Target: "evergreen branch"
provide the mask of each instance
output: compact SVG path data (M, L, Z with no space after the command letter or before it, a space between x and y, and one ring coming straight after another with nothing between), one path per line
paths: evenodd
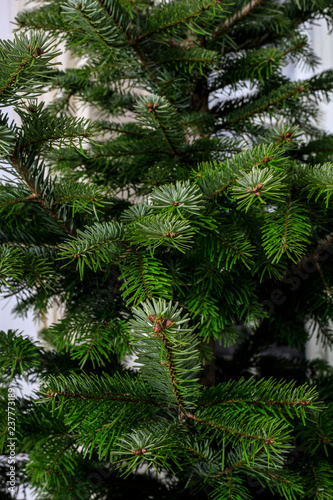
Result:
M18 13L15 20L20 29L41 30L52 32L56 32L59 34L66 33L73 34L75 33L80 34L84 34L84 31L75 27L75 28L70 25L65 25L63 17L61 15L58 5L54 4L55 5L42 6L36 9L26 10Z
M247 461L247 459L242 460L235 464L224 469L217 474L211 476L212 479L216 479L225 475L232 471L241 467L244 465L248 465L249 462L253 462L255 458L265 451L266 451L265 446L261 446L250 458L249 456Z
M230 500L233 500L234 498L232 483L230 477L228 473L226 475L229 488L229 496Z
M208 457L203 454L203 453L196 450L195 449L185 445L181 445L183 448L195 454L205 461L213 465L215 465L215 463ZM213 475L212 477L214 477Z
M141 138L145 136L144 132L140 131L133 131L126 128L126 125L124 126L116 124L110 124L106 122L99 122L99 127L100 125L101 130L108 130L112 132L117 132L115 133L121 134L128 135Z
M97 30L95 25L92 21L91 18L87 15L83 9L84 8L80 8L80 11L83 17L94 31L94 32L104 45L109 49L111 48L105 39L105 37L101 35L100 31L98 29Z
M317 262L316 261L316 266L320 275L325 288L329 295L333 295L333 291L331 289L328 285L324 275L321 267L319 263Z
M54 206L51 209L46 202L43 196L43 191L39 189L39 187L34 178L30 174L29 170L22 160L19 159L16 152L8 159L14 167L17 172L22 178L24 182L32 193L32 196L51 217L58 224L63 228L65 232L72 235L75 234L75 229L72 229L69 221L65 222L58 216L58 212Z
M139 35L135 42L136 43L140 42L146 38L159 33L166 30L170 30L176 27L181 24L187 23L191 20L198 16L203 12L209 9L211 6L219 4L218 0L213 0L206 5L202 5L198 10L180 19L178 19L165 25L157 27L149 32L144 34Z
M23 72L31 61L32 61L31 56L27 56L22 62L7 81L2 84L2 87L0 87L0 96L13 86L13 85L17 80L21 72Z
M60 133L57 135L51 135L33 140L30 141L22 144L22 147L28 147L47 142L52 141L57 141L61 140L62 141L68 139L81 138L79 137L85 138L90 137L92 134L85 132L81 132L83 133L68 134L64 133Z
M122 359L128 352L128 331L124 322L118 319L117 321L102 321L95 319L83 314L78 315L73 315L60 321L44 331L44 335L50 335L54 338L53 343L59 351L63 351L70 352L71 358L80 360L80 368L82 369L88 359L92 362L93 367L105 365L108 357L112 354L117 353Z
M319 317L310 314L309 329L310 339L316 332L316 343L320 342L324 349L328 347L331 349L333 345L333 331L327 319Z
M47 439L38 432L36 440L30 440L29 453L31 459L27 465L27 473L34 477L35 484L40 485L45 489L60 489L62 484L68 487L69 478L74 477L77 466L80 459L75 445L77 441L77 436L73 436L67 437L67 434L61 433L63 435L51 436ZM44 413L43 417L44 429L48 424L46 415ZM58 424L57 419L54 419L53 426ZM28 427L30 423L31 419L29 414ZM40 428L40 422L38 422Z
M290 210L291 204L291 198L289 198L287 206L285 222L284 223L284 242L283 247L284 251L289 243L288 233L289 231Z
M133 469L143 462L147 463L148 467L152 466L158 470L162 468L169 469L171 465L167 462L173 461L179 464L179 459L177 450L178 446L179 431L176 424L170 424L169 420L165 420L160 422L156 421L155 425L149 425L145 428L136 430L131 429L115 443L116 449L110 453L115 457L119 467L126 468L128 473Z
M249 22L250 33L249 30L245 41L235 46L234 44L230 44L228 51L231 52L252 48L258 48L269 43L274 43L283 36L286 37L293 36L299 27L307 21L311 20L314 14L313 8L309 6L309 4L306 0L301 7L299 3L296 7L294 2L285 5L282 15L286 16L288 22L281 26L281 17L278 15L277 19L275 18L276 12L275 10L270 26L273 26L273 29L267 29L267 25L262 24L261 29L253 30L253 25ZM321 15L324 8L317 3L311 5L316 9L318 14ZM276 28L278 26L278 31Z
M122 213L121 218L121 220L125 223L129 223L136 222L140 221L146 217L151 216L153 210L151 205L150 202L146 200L136 205L133 205Z
M145 299L143 300L147 300L151 298L151 294L150 296L149 291L147 284L145 274L143 270L143 266L141 257L137 249L135 247L135 253L138 260L139 267L142 281L143 286L145 294Z
M155 188L151 196L152 204L153 202L152 208L155 210L164 210L168 213L188 213L197 214L203 208L202 197L199 189L195 185L191 185L189 181L185 182L181 182L177 181L175 185L165 185L161 187Z
M202 419L190 413L186 413L186 417L194 421L204 425L210 427L217 429L221 431L225 431L233 435L236 435L242 438L246 438L248 439L266 442L268 438L255 435L249 434L245 432L238 430L233 427L231 427ZM274 442L274 438L270 437L269 439Z
M7 246L17 248L27 248L25 249L34 248L43 248L59 250L59 246L56 245L42 244L37 245L32 243L30 244L19 243L17 242L6 241L1 243L2 246Z
M284 253L295 262L299 260L304 254L306 250L306 245L309 241L310 232L311 228L310 219L305 215L303 206L294 201L293 202L290 197L286 204L282 207L278 207L276 211L266 214L266 218L263 230L263 247L268 258L274 263L279 261Z
M20 376L42 381L39 402L19 398L17 428L22 450L30 456L19 474L34 486L37 496L73 499L82 496L104 498L112 488L121 495L128 484L120 474L112 474L114 462L150 496L147 469L170 470L175 480L164 496L177 497L184 478L188 478L185 489L201 488L211 499L248 499L260 490L290 500L306 496L330 496L333 485L331 470L333 372L323 360L312 363L277 358L268 347L288 343L302 348L311 334L323 341L324 347L332 345L333 291L331 280L333 232L332 138L314 125L321 102L332 98L333 72L329 70L303 82L291 82L282 70L286 62L302 63L312 69L318 64L300 24L324 17L332 25L331 0L238 0L231 9L219 0L40 0L40 6L19 16L18 26L41 28L46 35L35 34L0 43L0 96L4 106L14 103L23 123L19 127L0 116L0 156L5 159L0 189L0 284L19 297L15 312L22 315L32 308L44 321L43 339L55 350L47 351L16 334L0 334L0 371L4 382L0 395L0 417L6 421L7 383L20 384ZM50 32L83 62L80 68L57 71L52 63ZM214 342L238 343L223 361L223 373L214 364ZM98 120L90 123L73 118L77 102L95 107ZM63 304L66 317L48 328L45 313L53 303ZM49 88L57 95L46 111L33 99ZM98 485L88 485L89 474L104 464L108 474ZM311 386L263 378L266 374L280 377L288 369L287 379L309 378ZM120 363L130 347L136 362L134 371ZM285 297L276 287L280 281L294 285ZM287 452L304 451L291 465ZM294 280L284 279L290 261ZM292 316L290 297L298 318ZM0 429L0 446L6 436ZM143 467L147 474L137 477Z
M76 17L76 22L81 25L83 30L85 30L92 38L92 36L104 45L109 52L111 48L125 47L128 45L127 38L123 36L123 32L119 33L119 25L114 26L114 19L110 18L106 20L104 14L103 9L98 9L98 3L84 2L80 2L76 0L70 0L63 8L65 16L69 18L69 22L71 22L74 14ZM75 13L79 10L80 16ZM99 2L102 8L103 2Z
M163 333L159 334L161 339L165 346L165 349L167 361L167 367L169 374L171 385L177 401L180 415L182 415L185 410L185 403L182 396L180 389L179 391L180 382L177 376L177 371L174 360L173 351L173 347L169 340Z
M239 397L251 404L263 403L269 405L274 404L278 405L291 404L295 403L304 406L308 405L315 400L317 394L312 388L305 384L296 388L294 381L288 382L281 381L279 382L271 378L267 380L263 379L256 381L253 377L246 380L243 377L237 381L231 380L213 388L206 388L202 394L202 399L197 406L215 405L220 401L224 402L228 401L235 402ZM221 399L221 392L225 396Z
M214 62L215 58L210 57L204 58L197 57L197 58L193 56L194 57L186 57L180 58L182 57L177 57L166 59L164 59L160 61L155 61L150 64L153 66L162 65L172 63L178 63L176 62L183 63L207 63Z
M159 125L160 130L161 129L166 140L169 145L172 152L174 156L179 156L179 154L174 146L169 133L168 128L164 125L162 120L161 120L159 115L156 111L155 107L153 107L152 112L153 115Z
M60 148L63 145L73 146L77 139L82 148L82 140L87 139L96 134L98 130L89 119L60 116L61 117L50 114L49 109L44 107L43 102L38 105L34 103L27 106L25 110L21 109L18 111L22 121L23 132L21 142L21 149L33 148L35 152L40 151L44 144L51 144L57 143Z
M311 472L305 475L304 480L304 488L307 493L315 498L319 498L331 500L332 496L331 493L333 484L331 472L331 460L329 456L324 458L318 454L314 461L313 456L306 461L305 465L307 469Z
M1 373L4 380L11 380L16 376L22 376L27 379L30 374L38 367L40 367L42 358L42 352L29 338L25 338L15 330L10 330L6 333L0 330L0 351ZM1 261L0 264L0 271L2 271L1 266Z
M128 29L129 22L124 23L124 18L128 18L127 17L119 4L117 0L112 0L112 2L109 0L96 0L107 13L109 17L113 20L117 27L127 36L128 42L131 46L138 56L140 60L142 65L155 83L157 87L160 87L160 83L157 77L150 67L149 61L143 51L139 46L138 40L132 44L131 38L131 34Z
M174 248L183 253L184 253L193 245L193 236L194 232L190 225L189 221L184 218L181 214L177 216L174 216L167 214L155 215L151 216L133 224L128 237L130 241L139 246L149 246L153 251L161 245Z
M51 467L47 470L46 469L46 474L50 475L54 469L56 467L57 463L64 453L74 444L76 440L75 439L71 439L66 446L59 451L52 463Z
M51 386L48 392L46 393L46 397L49 399L61 397L69 400L79 398L85 400L95 400L114 401L118 401L131 403L136 404L146 404L164 408L168 405L167 404L158 402L151 399L141 399L143 398L136 399L126 394L116 394L106 393L106 395L100 395L88 394L86 393L82 394L75 392L63 392L59 391Z
M117 152L119 153L114 152L110 152L102 154L96 154L92 157L95 158L106 158L110 157L119 158L129 156L151 155L162 154L169 154L170 156L170 151L162 150L137 150L135 151L131 151Z
M192 408L198 397L199 386L197 377L198 367L198 339L193 336L192 330L187 327L187 315L182 319L181 314L182 310L178 308L178 303L174 306L164 300L157 301L153 299L142 304L142 308L134 308L135 319L130 321L130 325L133 329L133 349L137 356L137 362L140 366L140 370L143 376L157 392L161 401L169 401L173 407L177 408L181 419L184 419L187 409ZM150 370L153 363L154 369Z
M127 13L121 9L120 5L117 1L113 0L110 3L110 0L97 0L100 5L107 13L109 17L113 20L116 25L123 33L127 38L130 45L135 52L138 56L142 65L150 76L158 88L160 88L160 82L153 70L152 72L150 63L145 54L139 45L138 41L132 42L131 39L131 34L128 28L129 24L128 19L126 23L124 21L125 17L127 20Z
M306 43L303 39L302 41L291 46L291 47L284 51L283 55L285 56L296 51L300 49L302 49L306 47Z
M203 192L209 199L219 195L230 188L236 181L241 180L242 187L235 190L243 193L242 197L247 200L245 204L249 202L254 203L258 195L254 195L258 190L253 189L256 184L261 184L264 178L270 178L274 186L277 180L273 169L280 169L287 165L287 159L279 144L263 144L244 151L240 154L233 156L232 160L228 159L222 163L215 160L211 162L204 162L200 164L198 169L192 173ZM271 170L266 168L267 164L271 167ZM254 175L250 175L254 169Z
M161 87L161 83L154 71L152 70L151 65L151 61L148 60L145 54L141 48L140 47L138 43L134 43L132 46L133 50L135 51L138 56L140 60L142 65L149 75L154 83L155 83L156 87L159 88ZM166 92L162 92L162 94L164 93Z
M314 492L315 496L319 496L319 493L318 480L316 471L312 463L311 464L310 468L312 472L315 485Z
M277 407L302 405L304 407L308 406L312 406L313 403L307 399L283 400L282 401L276 400L264 400L260 401L251 399L239 399L229 399L214 401L199 403L198 407L202 406L204 407L208 406L236 404L236 405L246 403L244 404L250 405L277 406Z
M14 292L8 296L19 294L23 291L38 288L49 293L52 288L51 281L54 277L54 269L46 259L46 256L41 254L39 247L34 246L34 251L25 252L20 244L8 244L7 242L0 245L0 290L2 284L6 289L10 289Z
M333 168L333 163L325 163L322 165L316 165L313 167L303 167L302 172L304 176L302 180L302 184L304 185L304 192L308 192L308 196L309 200L314 195L316 203L321 197L324 197L326 207L329 207L329 202L333 193L333 184L332 180Z
M16 140L15 127L14 129L8 126L8 116L0 115L0 158L8 156L13 152L15 146Z
M167 98L156 95L151 95L142 98L137 106L137 110L140 115L140 121L144 124L154 128L156 130L161 130L163 138L168 145L174 157L179 157L182 153L182 148L185 138L183 128L180 123L179 116L176 111Z
M45 400L50 402L54 401L60 403L63 408L60 398L64 398L67 402L66 404L73 404L69 401L79 399L87 402L101 401L128 402L138 405L143 403L159 407L165 407L165 404L156 400L148 384L141 379L128 377L128 374L122 375L118 373L112 376L103 372L103 377L93 374L88 375L72 372L69 376L50 376L48 380L44 382L41 394ZM84 405L81 411L86 412ZM124 410L127 407L123 405Z
M305 90L304 87L298 85L292 90L272 99L267 102L267 98L265 98L265 103L264 103L258 107L251 110L246 113L242 114L238 117L227 121L223 123L224 126L228 126L233 125L265 111L271 107L282 102L296 94ZM240 114L238 110L236 114Z
M71 98L72 97L76 94L75 93L74 91L71 91L58 100L58 107L54 102L54 105L52 106L54 110L54 113L53 113L56 117L63 109L64 111L67 106L69 107L69 102Z
M120 249L120 242L123 241L124 231L122 224L109 222L104 224L96 223L89 227L87 225L85 231L77 231L77 238L66 242L60 245L61 253L62 258L71 259L71 262L76 259L81 278L82 280L85 263L95 271L100 268L102 263L108 263L113 260L119 255Z
M124 280L121 287L123 299L127 299L129 305L132 301L136 304L153 297L159 297L170 298L172 294L170 283L167 270L158 259L143 249L133 246L134 250L130 248L128 253L124 257L124 262L120 265L122 273L118 280Z
M253 167L249 173L243 172L241 173L246 175L239 176L233 188L232 194L234 198L238 200L238 209L243 208L247 212L251 206L258 202L266 205L267 200L278 202L284 201L287 187L283 182L285 179L285 175L277 174L274 169Z
M250 0L250 2L245 5L239 10L229 18L219 27L212 33L213 38L218 37L234 26L237 22L241 20L251 12L259 5L264 1L262 0Z
M14 199L9 200L5 201L0 200L0 207L8 206L22 203L29 202L39 202L38 198L34 195L29 195L24 198Z
M15 103L25 97L32 98L43 93L45 87L52 79L52 74L49 62L61 53L58 51L51 51L54 47L54 40L49 40L46 35L34 35L28 37L22 34L19 38L16 34L13 42L8 40L0 42L0 52L2 61L1 65L0 86L0 95L3 106L7 106Z
M301 258L297 264L297 267L302 268L306 268L307 265L316 262L320 259L321 254L330 248L333 244L333 233L329 233L323 238L317 241L315 249L309 252ZM285 275L292 274L292 271L288 271Z
M268 471L265 471L265 475L266 474L271 477L275 480L288 484L293 484L292 482L287 480L272 473ZM260 471L262 471L262 469L256 468L254 466L253 470Z
M118 0L96 0L100 5L107 13L109 17L113 20L116 25L123 33L129 37L128 33L128 29L127 27L129 23L128 15L122 8Z
M295 388L295 383L278 382L271 380L263 380L256 382L253 378L248 380L231 381L221 385L204 390L197 407L199 411L201 407L205 411L209 418L214 420L214 414L219 420L223 407L223 414L227 424L229 424L228 415L232 415L236 408L240 419L247 416L254 412L256 407L265 408L266 417L272 415L288 422L296 417L306 419L308 412L308 408L314 409L315 405L314 402L316 394L312 388L305 385ZM231 419L231 426L235 425Z
M217 256L217 261L219 266L221 260L224 258L223 264L226 266L226 269L231 269L234 264L239 260L248 268L253 264L253 259L251 258L254 248L249 241L245 239L243 234L239 233L239 231L235 231L225 226L225 231L220 236L216 231L208 230L208 233L212 235L214 239L221 243L217 248L207 238L207 246L210 247L207 252L212 253L216 250Z
M20 28L26 28L39 30L43 30L56 32L71 33L75 33L84 34L85 32L84 30L65 27L65 26L48 25L48 24L44 25L36 23L32 21L28 22L26 21L18 20L18 24L20 25Z

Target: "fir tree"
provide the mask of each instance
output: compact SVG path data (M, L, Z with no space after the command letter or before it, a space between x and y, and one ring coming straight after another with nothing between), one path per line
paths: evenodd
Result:
M332 499L333 371L323 360L311 362L267 355L269 346L283 344L302 351L311 332L325 345L333 344L333 265L332 256L333 228L333 137L317 128L318 104L333 91L333 71L326 71L304 81L292 82L282 72L288 61L315 68L318 61L304 32L304 24L323 18L332 26L331 0L240 0L235 3L219 0L155 2L151 0L49 0L18 16L15 40L1 42L0 95L2 107L14 106L22 124L10 123L5 113L1 114L0 145L5 179L0 186L0 281L3 292L17 297L16 313L23 315L31 308L41 317L54 303L64 305L64 319L44 329L38 344L17 331L0 332L2 452L8 454L7 387L18 388L21 378L40 381L40 391L31 398L17 397L17 452L21 452L18 474L22 484L31 484L40 499L206 498L213 499ZM53 64L61 42L82 62L76 69L63 69ZM217 358L215 346L233 346L230 358ZM135 354L138 369L130 369L123 363L128 354ZM82 105L89 105L95 119L81 119ZM49 106L43 104L43 93L53 90L55 98Z

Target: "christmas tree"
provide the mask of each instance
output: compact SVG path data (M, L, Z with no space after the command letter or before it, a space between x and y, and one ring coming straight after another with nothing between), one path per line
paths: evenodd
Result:
M288 62L316 69L318 63L303 26L323 17L332 27L333 13L331 0L240 0L235 3L219 0L156 2L152 0L48 0L18 15L15 40L1 42L0 97L2 107L14 106L21 122L10 123L5 109L1 115L0 140L3 173L0 188L0 282L2 291L17 298L16 314L24 315L31 309L41 318L57 303L65 309L62 321L45 327L37 343L19 331L0 332L2 473L6 479L11 431L7 408L16 390L16 480L35 489L38 499L163 499L332 499L333 370L323 359L307 362L301 354L311 334L325 346L333 345L333 268L332 253L333 231L333 137L318 127L318 105L333 92L333 71L325 71L303 81L291 81L282 71ZM64 69L53 63L62 46L78 60L76 69ZM18 394L21 378L41 383L31 399ZM0 485L4 499L14 492L4 478ZM288 346L293 356L287 357L271 347ZM46 106L42 94L53 91L53 102ZM89 107L92 119L82 118L83 107ZM128 367L128 355L135 356L136 367Z

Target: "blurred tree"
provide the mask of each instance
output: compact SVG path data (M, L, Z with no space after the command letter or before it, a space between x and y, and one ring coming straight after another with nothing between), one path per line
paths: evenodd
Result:
M333 138L316 126L318 103L333 91L332 70L295 83L282 74L288 61L314 68L318 62L303 31L304 24L323 17L332 26L331 0L259 0L231 3L219 0L155 2L151 0L51 0L16 17L20 31L13 42L1 41L0 97L3 108L12 104L21 119L20 127L1 114L0 143L4 171L14 176L0 185L0 282L3 289L17 297L16 313L23 315L31 308L40 316L56 302L65 306L64 319L43 330L44 348L16 331L0 332L2 448L8 453L7 388L20 384L20 376L41 382L36 397L16 399L17 451L27 454L18 470L22 483L32 485L40 499L179 498L242 499L255 498L332 499L332 397L333 371L322 359L307 363L300 354L309 336L304 324L310 319L321 343L331 346L332 293L333 189ZM76 69L58 70L53 63L61 43L83 63ZM48 107L36 99L51 89L56 97ZM123 362L128 354L136 355L139 370L128 368ZM80 118L80 105L91 106L94 120ZM289 357L273 348L280 345L290 346ZM229 347L228 355L218 356L221 346Z

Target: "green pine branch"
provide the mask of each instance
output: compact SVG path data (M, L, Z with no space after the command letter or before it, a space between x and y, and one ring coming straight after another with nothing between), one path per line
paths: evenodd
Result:
M311 226L309 218L304 213L304 207L301 205L289 199L287 204L283 207L278 207L274 211L265 214L265 223L263 227L263 247L267 256L273 263L279 262L284 253L295 262L299 261L306 251L306 245L309 241L310 231Z

